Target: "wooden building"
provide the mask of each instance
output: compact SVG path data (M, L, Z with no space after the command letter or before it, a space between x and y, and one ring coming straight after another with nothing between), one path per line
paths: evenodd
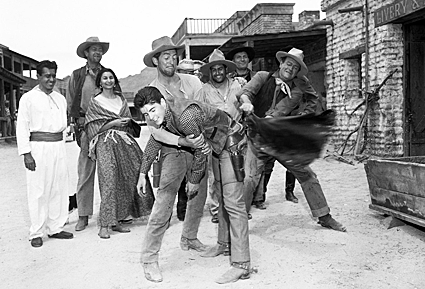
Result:
M12 135L8 135L7 129L6 112L6 103L10 103L8 109L13 116L17 109L21 95L34 87L37 84L35 68L38 63L38 61L26 56L20 54L11 50L7 47L0 44L0 121L1 119L0 133L1 137L10 137L14 135L15 127L14 121L11 121L11 126Z

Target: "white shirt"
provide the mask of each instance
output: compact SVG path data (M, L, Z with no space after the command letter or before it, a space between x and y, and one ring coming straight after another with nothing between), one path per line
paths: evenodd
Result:
M65 97L57 92L53 91L49 94L47 94L40 89L38 85L22 96L19 102L19 109L17 121L17 132L16 130L18 150L19 155L31 152L30 139L30 132L45 132L56 133L65 131L67 127L67 106Z

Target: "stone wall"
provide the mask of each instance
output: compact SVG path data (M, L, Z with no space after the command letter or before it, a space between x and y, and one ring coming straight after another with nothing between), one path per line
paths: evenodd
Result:
M391 24L385 25L375 28L373 13L376 9L392 2L394 0L369 0L369 66L365 67L366 53L350 53L365 46L366 42L365 17L366 13L361 11L345 13L339 13L338 9L363 6L363 0L322 0L322 11L326 12L326 20L333 20L334 26L327 27L327 48L325 82L328 108L335 110L337 114L336 125L331 141L337 149L341 146L349 134L357 127L364 112L364 106L351 116L352 111L365 99L365 93L359 93L359 88L363 90L368 87L369 91L376 88L393 69L399 69L380 91L379 95L380 99L372 106L368 119L367 140L365 145L366 149L365 153L381 156L403 156L403 77L402 73L403 59L403 36L401 25ZM356 133L350 137L347 148L353 147L356 137ZM341 53L345 54L345 59L340 58Z

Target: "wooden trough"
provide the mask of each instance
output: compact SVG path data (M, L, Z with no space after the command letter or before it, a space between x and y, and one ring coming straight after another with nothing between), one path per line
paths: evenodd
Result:
M371 200L370 209L378 211L423 227L425 227L425 157L418 156L414 157L405 157L375 160L374 159L368 160L365 165L365 169L369 186Z

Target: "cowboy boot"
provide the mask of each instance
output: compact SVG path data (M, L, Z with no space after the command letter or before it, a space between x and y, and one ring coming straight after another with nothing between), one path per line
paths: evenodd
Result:
M250 277L250 262L243 263L239 263L233 262L230 269L215 281L216 283L221 284L225 284L238 281L240 279L249 279Z
M229 244L225 244L217 243L216 245L211 247L201 254L201 257L214 257L218 256L222 254L225 256L229 256L230 255L230 251Z
M324 216L317 218L319 219L318 223L322 226L328 228L338 231L345 232L347 231L345 227L334 219L332 217L330 214L328 214Z
M286 184L285 188L286 196L286 200L296 203L298 203L298 199L297 198L294 194L295 182L295 177L291 172L287 170L286 173Z
M197 238L195 239L189 239L185 237L182 236L180 242L180 246L182 250L187 251L191 249L200 252L204 252L207 248L207 246L206 246L200 242Z
M144 274L146 279L152 282L162 282L163 280L162 274L160 269L159 266L158 262L153 262L151 263L143 263Z

